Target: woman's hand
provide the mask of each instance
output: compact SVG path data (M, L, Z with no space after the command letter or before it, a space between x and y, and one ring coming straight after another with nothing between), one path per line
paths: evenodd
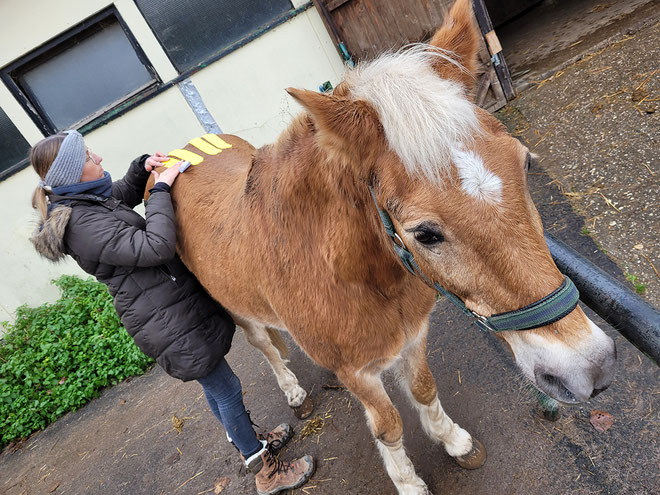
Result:
M145 162L145 170L148 172L152 172L154 168L160 166L164 162L168 161L169 157L161 152L157 151L154 155L150 156Z
M159 173L154 170L150 171L155 177L155 183L163 182L167 184L171 187L176 178L180 172L180 168L183 162L184 161L180 161L171 167L166 169Z

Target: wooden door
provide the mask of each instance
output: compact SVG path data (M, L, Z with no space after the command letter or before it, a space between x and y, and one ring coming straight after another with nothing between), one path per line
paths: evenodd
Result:
M313 0L341 56L349 63L365 59L371 59L388 50L395 50L409 43L427 41L439 26L454 0ZM503 69L508 74L495 33L489 20L482 22L488 15L482 0L474 0L476 16L483 34L489 33L482 41L479 55L482 65L475 95L477 104L490 111L494 111L505 105L508 97L513 98L513 90L507 86L506 76L503 86L499 71Z

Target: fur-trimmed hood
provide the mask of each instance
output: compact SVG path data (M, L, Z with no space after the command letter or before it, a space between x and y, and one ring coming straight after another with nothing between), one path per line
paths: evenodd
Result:
M64 244L64 238L65 230L70 218L72 209L70 206L63 205L59 205L54 208L50 212L46 220L39 222L30 239L38 253L49 260L55 262L63 260L66 255Z

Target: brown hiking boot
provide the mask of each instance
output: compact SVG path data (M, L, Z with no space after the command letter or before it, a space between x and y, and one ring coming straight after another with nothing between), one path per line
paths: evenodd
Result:
M268 432L257 434L257 437L260 442L265 445L270 445L273 452L276 453L287 444L293 435L293 430L289 424L283 423ZM241 452L227 433L227 439L236 449L239 453ZM245 460L241 453L241 457L245 462Z
M267 446L256 459L252 459L248 465L248 469L255 474L256 487L259 495L272 495L288 489L294 489L299 487L306 483L314 472L315 466L313 458L307 455L292 462L285 462L278 459L273 452L271 447Z
M265 440L271 448L272 452L276 454L280 449L286 445L293 435L293 430L289 424L283 423L272 430L264 434L257 434L260 441Z

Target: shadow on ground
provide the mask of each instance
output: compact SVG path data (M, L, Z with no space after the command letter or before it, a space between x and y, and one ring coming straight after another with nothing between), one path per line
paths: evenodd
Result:
M416 416L391 376L385 382L404 419L406 447L419 473L435 494L445 493L545 495L549 493L651 494L657 484L658 438L657 368L608 327L603 326L616 341L619 350L618 375L611 388L584 406L566 409L555 424L545 420L517 373L507 352L495 337L482 333L445 301L440 301L433 314L428 349L430 365L438 384L441 400L449 415L486 445L490 457L480 470L466 472L426 437ZM180 383L156 368L146 375L118 385L78 412L71 413L32 438L17 452L5 451L0 457L2 477L0 492L7 494L194 494L211 493L217 479L228 478L224 494L253 493L253 482L206 406L200 385ZM287 458L309 452L317 459L318 469L312 480L297 493L322 494L395 494L394 488L385 473L365 421L362 407L345 389L323 389L332 374L314 365L297 347L293 352L291 367L316 402L315 412L324 422L317 432L303 438L299 435L306 423L294 419L263 357L247 344L242 334L238 334L228 359L243 383L246 403L256 424L266 428L289 420L299 433L281 455ZM605 410L616 418L611 430L600 434L588 423L591 409ZM183 422L178 433L173 417Z

